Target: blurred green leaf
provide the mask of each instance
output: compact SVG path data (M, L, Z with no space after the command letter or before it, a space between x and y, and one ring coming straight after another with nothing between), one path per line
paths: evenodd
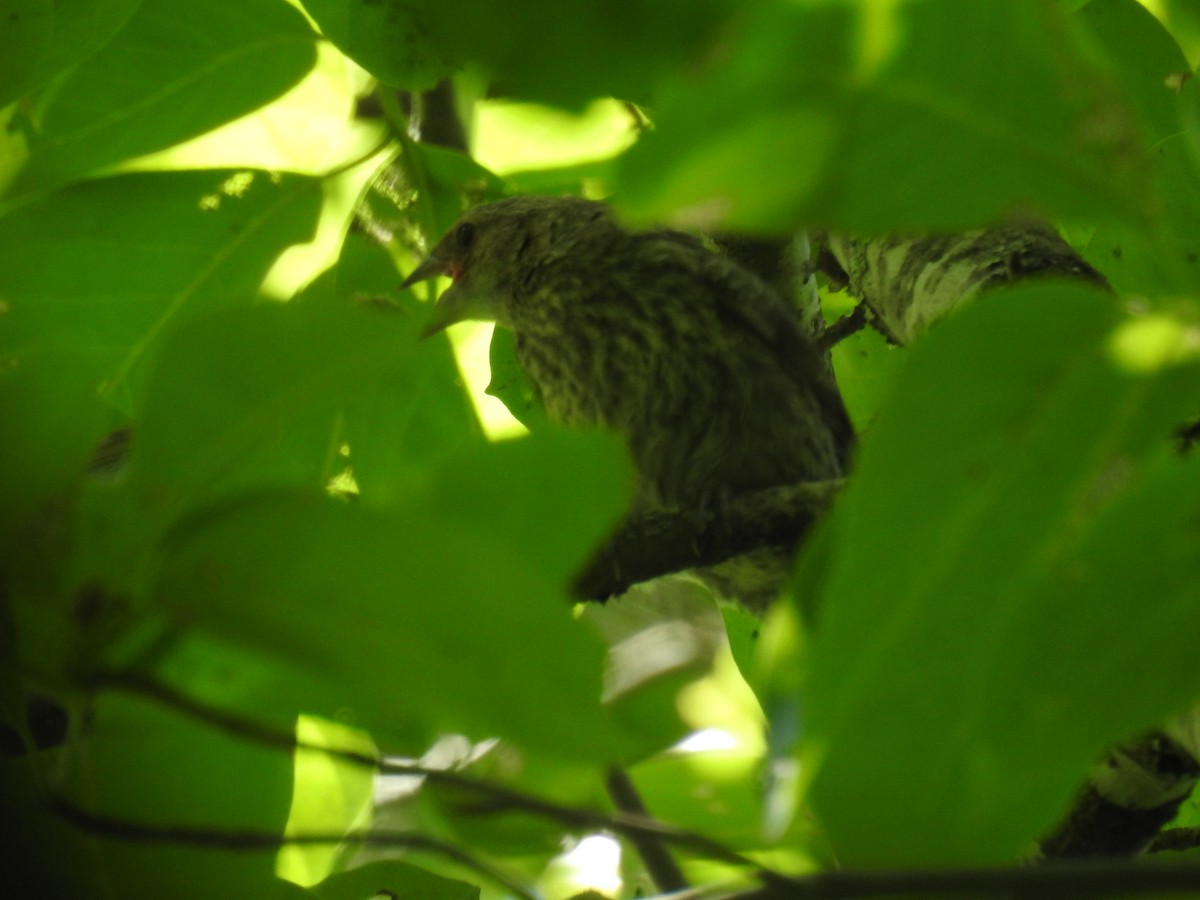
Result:
M1137 115L1148 144L1155 183L1155 216L1151 226L1111 220L1101 220L1082 250L1089 262L1103 272L1118 291L1169 297L1197 286L1200 245L1200 186L1194 137L1198 120L1194 113L1200 95L1186 59L1167 30L1140 4L1132 0L1094 0L1081 10L1080 17L1103 49ZM1185 78L1184 83L1172 85L1172 79Z
M0 548L0 558L8 558L11 549L20 557L32 549L25 543L9 548L6 543L22 530L39 531L29 520L53 499L63 502L84 477L90 452L104 432L108 416L96 397L94 361L80 353L49 350L24 356L17 364L0 373L0 418L6 438L0 442Z
M977 863L1010 859L1060 815L1090 763L1108 746L1164 718L1200 695L1200 670L1191 637L1200 626L1200 612L1192 601L1200 584L1196 518L1200 487L1189 467L1172 457L1169 435L1200 399L1200 377L1190 365L1147 374L1121 370L1107 351L1117 319L1111 299L1072 286L1025 287L975 304L927 335L865 439L855 474L832 519L818 610L804 701L807 712L805 765L817 766L811 794L842 860L858 865Z
M668 753L640 763L629 771L644 802L657 818L705 835L733 849L754 849L762 846L762 782L755 776L759 760L743 751L727 750L696 753Z
M439 75L468 63L486 70L502 95L577 107L596 97L610 96L643 100L656 80L671 70L702 64L734 6L722 0L660 0L652 5L624 0L588 0L566 6L547 0L523 3L520 16L507 6L459 0L386 1L380 5L360 0L342 9L325 0L310 0L306 5L334 40L385 81L404 87L426 87Z
M167 831L179 827L229 833L235 842L238 830L282 835L290 798L292 767L288 754L250 743L137 698L106 693L95 700L87 736L75 750L77 763L70 767L63 793L78 805L95 814ZM232 853L224 847L194 848L175 841L135 841L94 837L91 843L100 860L111 893L138 900L168 895L199 900L225 894L251 896L274 880L274 853L270 849Z
M416 754L441 733L463 733L477 738L501 735L546 753L604 761L615 751L599 704L601 646L572 621L558 584L544 566L538 547L519 543L512 532L486 529L484 506L470 524L436 503L409 502L388 516L314 496L282 495L217 508L183 528L168 549L157 591L160 603L175 618L203 632L329 679L361 725L384 737L420 731L425 744L398 748ZM541 470L529 477L540 481L545 470L570 466L562 457L538 454ZM542 504L571 505L568 496L556 501L541 493ZM547 534L559 524L543 520L541 527ZM520 502L515 483L508 502Z
M0 862L4 867L6 881L13 885L34 885L46 897L71 897L80 900L104 900L109 894L99 886L105 883L104 860L98 856L96 844L87 834L65 821L47 808L37 786L40 775L35 768L40 762L27 756L17 759L0 757L0 793L4 798L7 813L22 823L7 840L0 842Z
M376 756L374 743L367 733L321 718L306 716L297 721L296 736L299 745L294 754L296 788L286 830L288 837L332 831L349 831L360 827L372 812L377 772L375 768L360 761L340 758L329 751L341 751L372 759ZM277 871L304 884L311 884L334 871L340 848L334 844L292 844L280 849Z
M151 375L133 463L133 474L144 496L171 519L186 508L238 490L264 490L288 484L320 489L345 466L339 450L346 439L346 416L351 408L369 415L374 403L401 404L421 399L406 392L432 378L449 379L449 361L441 347L416 341L414 318L369 308L268 304L226 311L196 320L167 338ZM408 432L409 449L437 440L437 435ZM448 422L449 431L464 425Z
M349 391L343 429L351 452L349 461L361 499L384 506L425 482L430 462L453 447L481 442L483 438L471 401L460 382L450 343L440 338L424 342L417 351L415 330L429 316L429 305L416 300L412 292L399 292L400 276L390 250L355 228L346 235L336 264L322 276L320 285L306 290L296 302L323 304L333 310L355 305L387 312L401 320L394 325L397 335L397 363L408 353L417 353L416 358L378 374L372 382Z
M182 5L171 0L144 0L117 36L40 96L36 115L27 122L30 158L9 192L10 198L49 188L113 164L165 148L205 132L265 105L297 83L315 65L315 36L299 12L275 0L243 0L234 7L224 0L195 0Z
M454 422L441 434L412 425L437 420L421 410L444 399L436 381L454 386L453 366L440 342L417 342L415 317L366 309L299 304L230 311L195 322L168 340L152 378L132 474L142 493L172 519L195 509L179 546L185 565L173 551L163 596L174 611L198 589L202 631L257 648L298 669L314 667L344 692L344 704L369 709L367 724L387 728L408 727L392 715L401 677L415 679L423 692L410 715L422 724L497 729L522 722L521 738L531 739L537 696L521 697L519 683L552 685L573 695L585 723L570 742L555 727L541 740L578 749L595 741L600 691L562 597L570 573L613 520L622 503L623 455L614 440L563 434L488 447ZM391 465L412 468L406 489L375 500L385 515L318 499L333 448L347 418L377 414L383 409L408 410ZM508 632L529 641L544 627L547 653L523 666L503 661L508 651L495 637ZM263 496L286 485L309 486L309 499ZM520 713L505 709L495 694L506 683ZM230 576L202 589L203 570L231 571ZM271 568L264 584L263 566L274 560L292 560L292 567ZM256 610L248 623L238 618L245 606ZM488 649L483 655L468 649L473 641ZM221 496L228 505L203 510ZM376 652L358 642L382 642Z
M513 333L507 329L495 328L489 348L490 379L486 393L501 400L516 419L531 430L539 430L550 425L535 384L527 376L516 358Z
M346 872L333 874L311 890L323 900L369 900L379 894L388 893L410 900L479 900L480 888L468 883L440 876L407 863L389 860L369 863Z
M612 157L569 165L539 169L528 169L505 173L505 180L514 193L550 195L567 194L585 194L585 187L598 185L602 186L599 192L605 194L610 193L610 186L614 181L616 162Z
M423 90L431 88L456 68L459 62L448 55L448 49L438 45L426 20L434 13L418 4L395 2L370 2L366 0L304 0L303 6L318 24L324 34L344 53L389 87L405 90Z
M874 415L889 395L899 373L907 362L908 357L904 350L890 344L875 328L864 328L836 344L831 352L840 392L856 426L861 431L868 427Z
M672 219L686 225L756 230L784 228L794 223L823 177L837 138L834 119L850 76L849 69L858 52L854 45L854 12L851 4L760 3L750 7L724 41L723 52L698 71L667 81L653 107L654 126L618 161L616 202L636 222L651 222Z
M191 567L234 570L227 581L199 589L198 572L187 566L160 592L173 610L198 587L206 614L217 618L200 630L264 652L285 667L322 672L331 686L312 695L323 699L336 684L345 706L366 708L365 724L398 732L417 720L430 740L436 726L499 730L521 722L520 737L531 741L540 690L527 699L517 690L523 666L464 651L476 640L493 655L508 652L495 636L509 632L529 641L543 628L570 630L543 637L551 651L523 677L571 693L585 723L570 741L554 726L541 741L605 754L594 733L600 719L598 678L562 599L568 577L616 516L623 501L623 454L615 440L564 434L487 446L451 416L443 433L417 425L439 421L424 408L443 404L446 388L456 391L453 365L441 342L417 342L415 317L360 308L300 304L231 311L195 322L169 339L152 378L132 474L141 492L170 520L194 509L181 544ZM404 439L381 469L408 466L411 474L400 490L371 496L384 515L319 500L329 452L345 422L382 414L380 409L405 413L406 421L393 431ZM393 717L400 676L419 680L425 693L408 716ZM308 486L310 499L244 500L287 485ZM231 625L223 616L250 605L264 621ZM275 570L263 585L257 572L274 560L294 560L295 569ZM285 691L275 705L305 710L303 695ZM520 712L506 709L495 694L506 683ZM280 678L268 677L261 700L280 690ZM384 643L377 652L354 646L368 636ZM466 620L478 620L476 637L467 640ZM327 655L347 657L344 672ZM331 716L335 710L324 706L308 710ZM204 508L224 496L228 506Z
M1080 48L1073 21L1048 4L994 0L964 4L949 0L935 0L901 5L895 46L851 104L843 141L815 213L850 230L874 232L914 227L952 228L990 222L1023 207L1059 216L1103 214L1136 220L1149 212L1146 153L1135 120L1128 114L1119 87Z
M1151 138L1156 141L1172 135L1178 130L1177 94L1166 81L1169 74L1189 71L1189 65L1178 45L1161 23L1138 0L1092 0L1078 12L1078 18L1098 41L1119 76L1123 95L1135 106Z
M1200 9L1193 0L1162 0L1155 7L1172 34L1184 50L1193 65L1200 59Z
M538 557L537 566L555 580L560 597L569 578L620 517L628 505L631 482L626 454L620 441L610 434L565 432L558 430L497 443L486 447L444 457L428 499L442 514L507 537Z
M655 128L622 160L620 202L638 220L671 218L686 223L771 231L786 230L807 219L862 233L915 228L959 228L993 221L1018 209L1063 215L1111 215L1137 221L1148 213L1146 157L1137 128L1111 78L1080 48L1073 22L1053 5L1003 0L928 0L890 5L874 15L853 4L768 4L757 7L716 65L664 94L655 110Z
M114 37L137 9L142 0L7 0L3 6L4 28L0 32L0 107L7 105L24 93L38 87L64 70L86 59Z
M311 238L322 203L318 180L300 176L270 176L261 172L195 171L122 175L70 187L0 219L0 295L6 307L0 339L0 351L7 353L41 352L47 348L77 353L99 384L104 377L107 399L128 411L140 398L143 360L172 326L204 311L245 303L255 296L267 269L287 246Z

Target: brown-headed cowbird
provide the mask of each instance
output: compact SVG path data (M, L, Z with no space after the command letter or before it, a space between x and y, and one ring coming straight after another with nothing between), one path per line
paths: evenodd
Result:
M405 286L438 275L450 275L454 284L441 295L426 335L466 319L491 320L513 332L516 357L540 392L550 418L566 425L608 427L625 436L637 475L636 503L640 509L704 509L736 493L801 481L840 477L854 431L823 359L786 303L758 278L688 235L668 230L628 231L619 225L607 204L579 198L526 196L488 203L466 213L405 282Z

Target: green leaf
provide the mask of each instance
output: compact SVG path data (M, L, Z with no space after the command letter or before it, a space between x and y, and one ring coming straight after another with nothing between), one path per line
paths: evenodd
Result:
M614 199L633 220L649 223L672 219L688 226L724 226L754 230L783 228L795 222L821 183L837 138L835 118L855 54L853 9L850 4L772 4L751 6L720 56L698 72L666 81L653 106L654 126L618 162L619 189Z
M756 770L759 761L754 755L735 750L664 754L640 763L629 771L645 804L658 819L704 835L732 849L751 850L763 847L761 799L762 783Z
M612 96L636 100L645 99L649 87L667 71L700 63L719 35L719 29L736 7L721 0L661 0L652 4L632 4L601 0L573 3L569 10L550 0L532 0L522 5L519 17L507 6L459 0L424 0L414 3L387 0L379 13L356 11L351 17L364 25L383 18L388 29L384 34L397 36L401 47L409 46L417 30L430 35L417 60L442 58L486 71L506 95L566 106L581 106L595 97ZM367 0L359 0L355 7L371 7Z
M844 140L829 178L830 191L815 210L823 217L832 215L846 230L869 231L914 227L951 228L993 221L1021 205L1059 216L1109 214L1135 219L1147 213L1144 151L1135 121L1122 109L1121 98L1108 76L1077 49L1071 21L1051 5L997 0L963 4L948 0L903 4L898 29L899 43L851 104ZM1104 127L1088 126L1103 115Z
M361 726L393 742L403 735L402 751L417 755L441 733L461 733L476 738L501 736L551 755L597 760L610 759L614 749L599 703L602 647L572 619L553 572L559 564L546 565L542 547L525 545L525 529L485 530L486 497L469 522L435 501L404 504L388 515L314 496L280 495L220 507L184 526L169 545L157 590L158 603L177 621L221 640L319 676ZM540 469L509 489L507 501L515 506L531 480L547 488L543 473L553 466L551 483L565 481L564 470L575 470L570 460L537 453ZM570 507L573 498L538 493L544 503ZM560 524L542 520L540 530L549 536ZM291 703L305 708L305 697L291 696Z
M1146 213L1145 159L1136 125L1107 74L1077 49L1071 21L1047 6L993 2L967 5L942 3L906 5L904 47L884 64L853 107L845 148L828 205L850 229L901 228L913 224L946 228L993 220L1021 203L1056 214L1083 215L1105 212L1132 219ZM991 60L987 66L974 65L985 56ZM1088 126L1104 116L1104 127Z
M0 219L0 294L6 306L0 351L11 354L59 348L90 358L96 387L103 376L107 399L128 410L140 397L143 360L172 326L202 312L245 303L255 295L268 268L288 245L311 239L321 207L319 180L300 176L272 176L257 172L196 171L123 175L72 186Z
M1200 46L1200 12L1193 0L1164 0L1157 8L1171 33L1185 51L1189 59L1194 59Z
M1190 71L1187 59L1171 35L1146 7L1134 0L1093 0L1078 12L1078 18L1098 41L1120 79L1121 88L1126 98L1134 103L1152 140L1157 141L1174 134L1178 127L1176 93L1167 83L1168 75Z
M332 831L349 831L357 828L372 812L378 773L373 766L363 764L361 758L375 759L375 745L368 734L325 719L303 717L297 722L295 732L299 745L294 754L295 778L296 787L286 832L289 837ZM340 847L333 844L293 844L280 849L277 871L304 884L310 884L334 871ZM352 761L333 754L332 750L357 754L360 758Z
M511 540L538 556L537 567L557 583L559 595L576 569L614 525L629 504L631 481L627 456L620 440L609 434L552 430L445 457L428 500L444 515Z
M9 557L8 541L22 531L37 533L30 520L54 499L63 502L84 477L90 452L104 432L108 415L97 399L94 361L78 353L51 351L27 355L18 364L0 373L0 418L6 438L0 445L0 556ZM20 558L31 551L29 532L12 548ZM52 516L62 515L57 509Z
M391 88L416 91L430 88L457 67L457 61L448 56L448 49L440 46L433 38L426 22L430 12L415 4L358 0L305 0L304 7L328 38L344 53Z
M245 741L140 699L110 693L98 697L91 712L88 735L77 748L66 774L65 796L92 813L164 831L177 827L228 834L235 843L240 830L282 836L292 788L292 767L288 754ZM97 838L92 840L112 894L132 898L149 898L169 894L183 898L209 898L220 895L255 896L255 891L273 880L274 852L270 849L232 853L226 847L188 847L177 840L139 841Z
M0 859L8 883L34 885L45 896L78 898L82 900L103 900L105 895L98 887L106 877L103 862L98 856L95 843L88 835L64 820L46 807L41 786L42 776L35 768L36 762L27 756L18 759L0 758L0 791L5 799L6 811L22 824L6 841L0 843Z
M376 308L401 319L396 323L397 347L417 355L408 362L376 375L367 390L360 384L346 393L350 396L344 421L344 435L351 451L349 461L360 496L368 502L385 506L423 482L429 461L456 447L483 441L475 411L459 380L452 349L444 339L426 341L417 351L414 329L429 316L429 306L416 300L412 292L400 292L396 263L387 248L356 229L345 237L337 263L298 297L295 302L321 304L333 311L353 305ZM396 363L407 356L400 351Z
M515 418L531 430L539 430L550 425L535 384L529 379L516 358L513 333L507 329L495 328L489 348L490 379L486 392L502 401Z
M1197 283L1197 254L1200 250L1200 183L1196 163L1195 129L1198 94L1194 77L1173 88L1170 80L1192 70L1177 44L1156 18L1134 0L1095 0L1080 11L1081 21L1085 22L1120 80L1122 89L1137 112L1151 155L1157 202L1152 226L1101 219L1082 250L1089 262L1103 272L1117 291L1170 297L1193 289Z
M890 5L881 11L855 4L775 4L761 6L734 35L720 62L663 94L655 108L656 128L622 160L620 201L635 218L778 232L811 220L863 234L914 228L960 228L994 221L1017 209L1076 216L1108 214L1138 222L1149 213L1145 155L1136 123L1111 79L1080 47L1073 22L1053 5L1003 0L928 0Z
M333 874L311 890L323 900L367 900L381 893L387 893L410 900L478 900L480 893L479 887L468 883L443 877L409 864L393 860L368 863L346 872Z
M685 224L710 225L717 223L730 230L782 231L804 214L805 202L821 185L821 176L836 148L837 129L834 115L820 104L793 103L781 108L769 108L756 114L743 112L734 126L702 137L693 132L683 132L675 137L688 145L681 159L667 157L671 148L647 138L640 168L631 173L631 188L647 190L644 183L652 181L654 193L645 207L630 205L638 218L653 219L668 214ZM658 149L657 160L649 153Z
M7 0L3 7L4 29L0 31L0 107L7 105L28 91L38 87L62 71L86 59L113 38L136 10L142 0Z
M907 355L904 350L891 344L874 328L864 328L837 343L831 352L839 389L859 432L868 427L874 415L890 394L897 376L907 361Z
M299 12L275 0L197 0L182 5L171 0L144 0L117 37L59 81L40 98L38 116L28 123L30 158L9 193L13 197L49 188L119 162L156 151L203 133L267 104L297 83L315 64L315 36Z
M1191 468L1172 457L1170 433L1200 399L1200 376L1193 366L1134 372L1121 367L1113 334L1117 321L1112 299L1072 287L1047 285L1016 290L975 303L924 339L864 442L853 479L832 518L819 598L804 702L812 797L840 858L852 865L976 863L1009 859L1054 823L1091 763L1107 746L1155 723L1200 696L1200 670L1192 639L1200 625L1200 611L1193 601L1200 582L1196 519L1200 487Z
M441 402L444 388L428 390L421 385L454 384L454 369L441 342L417 342L415 317L360 308L298 304L231 311L197 321L168 340L151 382L131 475L161 523L192 512L171 552L160 594L174 615L229 644L257 649L287 669L318 671L326 686L311 694L315 702L337 695L343 705L365 708L365 724L395 732L453 726L483 734L515 730L519 739L554 746L554 752L608 752L599 737L598 649L570 623L562 590L569 576L610 524L624 501L622 451L613 439L558 434L488 447L454 423L442 433L413 426L438 420L422 409ZM368 497L384 514L319 500L325 470L344 423L382 410L404 410L408 421L394 431L405 439L381 470L404 488ZM522 683L549 686L548 708L579 707L561 726L536 719L544 689L526 699L517 688ZM521 666L496 637L507 632L552 648ZM396 717L396 686L407 677L422 686L410 713ZM333 716L337 708L305 707L305 695L285 690L274 704ZM308 492L271 499L270 491L289 486L308 486ZM284 679L268 676L260 682L271 695ZM203 571L230 573L207 585ZM397 481L387 466L407 468ZM293 561L280 569L271 560Z
M272 304L225 311L199 319L167 338L151 376L141 420L133 472L145 498L152 498L161 515L174 518L186 508L241 489L260 491L288 484L320 489L345 466L340 456L348 415L361 417L382 409L405 415L404 432L391 431L406 442L396 448L396 463L419 458L444 439L455 443L468 423L446 419L443 434L417 432L412 425L421 423L425 404L439 395L422 387L439 378L452 382L452 367L444 348L433 342L417 342L415 316L395 315L379 309Z

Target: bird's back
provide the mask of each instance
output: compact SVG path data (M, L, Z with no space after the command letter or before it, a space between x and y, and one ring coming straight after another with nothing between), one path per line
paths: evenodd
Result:
M529 321L514 322L518 357L540 390L550 415L563 423L608 426L625 434L639 477L639 498L644 506L688 507L703 504L715 497L790 482L838 477L852 433L843 405L820 356L785 303L756 277L686 235L667 231L628 233L611 222L559 236L554 255L531 261L522 281L520 307L530 311Z

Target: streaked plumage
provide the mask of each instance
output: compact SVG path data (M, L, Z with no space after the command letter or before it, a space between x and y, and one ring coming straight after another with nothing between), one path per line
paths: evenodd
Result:
M456 281L442 296L428 334L463 319L490 319L514 332L517 358L540 391L550 417L569 426L605 426L624 434L639 478L637 497L642 507L696 508L722 496L783 483L839 477L853 435L842 401L817 352L784 302L757 278L689 236L670 231L629 232L619 226L606 204L572 197L518 197L485 205L467 212L405 284L446 272Z

